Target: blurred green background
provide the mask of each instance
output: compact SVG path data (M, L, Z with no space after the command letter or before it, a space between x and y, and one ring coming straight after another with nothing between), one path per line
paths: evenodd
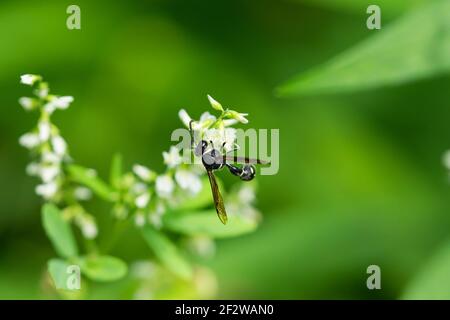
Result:
M434 29L428 26L437 16L418 19L399 45L394 38L375 49L399 60L385 60L393 66L383 71L406 72L400 81L381 80L366 86L326 91L295 95L277 97L275 88L296 75L322 65L337 55L344 59L345 51L384 32L423 1L374 1L382 6L382 30L368 31L366 8L372 1L353 0L217 1L80 1L82 30L66 29L66 9L72 2L48 0L44 2L3 0L0 5L0 182L0 298L41 298L41 278L48 260L54 253L40 224L40 200L33 192L36 181L24 174L29 155L17 143L18 137L35 125L35 116L23 112L17 102L20 96L29 94L29 89L19 84L19 75L26 73L42 74L55 93L75 96L75 102L68 111L55 114L54 119L70 145L71 153L78 163L98 169L100 175L107 175L110 159L116 151L123 152L128 168L137 161L159 170L163 169L161 152L169 148L171 130L180 126L176 112L184 107L195 117L208 108L206 94L211 94L223 104L248 113L252 128L280 128L280 171L276 176L259 176L258 206L265 216L260 228L253 234L219 242L216 257L207 263L217 272L220 298L307 299L450 298L450 190L448 174L442 164L442 155L450 146L450 79L446 73L450 64L449 24ZM381 290L368 291L366 267L379 264L382 273ZM331 67L323 73L329 83L343 83L346 74ZM437 29L436 44L422 53L417 39L427 39ZM146 256L129 242L124 241L122 250L129 258ZM423 63L423 56L429 56L424 68L414 73L414 67ZM360 70L350 65L346 73L359 75ZM351 53L358 59L368 53L361 50ZM403 68L401 61L410 61L413 66ZM383 68L371 68L372 75Z

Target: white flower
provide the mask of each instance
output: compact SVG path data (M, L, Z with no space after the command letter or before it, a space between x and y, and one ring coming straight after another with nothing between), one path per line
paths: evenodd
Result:
M239 201L244 204L251 204L255 199L255 194L254 189L250 186L245 186L241 187L238 193Z
M211 257L214 255L215 251L215 245L214 241L210 238L206 236L195 236L191 238L190 238L187 243L188 247L195 253L203 257Z
M61 110L67 109L74 99L72 96L63 96L59 97L53 96L51 100L44 106L45 111L49 113L53 113L55 109L63 109Z
M164 206L161 202L158 202L154 210L151 211L148 216L148 219L153 226L159 229L160 228L162 227L162 217L165 213L166 212L166 208Z
M141 182L133 184L131 191L135 194L141 194L147 191L148 187L145 183L139 183Z
M54 101L55 106L60 109L67 109L69 106L74 100L75 99L71 96L63 96L56 98Z
M38 176L40 172L40 165L38 163L34 162L27 164L26 170L27 174L31 176Z
M82 232L85 238L90 239L95 239L98 233L97 226L93 223L87 223L82 226Z
M154 180L156 176L156 173L152 171L143 165L135 164L133 167L133 172L141 179L145 181L150 182Z
M44 151L41 155L41 161L46 163L53 164L58 164L61 160L61 158L56 154L52 152L46 151Z
M169 152L163 152L164 163L170 168L173 168L177 166L182 163L182 158L179 153L179 149L173 146L171 146Z
M158 229L160 229L162 226L162 221L161 214L157 214L156 212L153 212L149 214L149 220L152 225Z
M77 222L81 229L81 232L86 239L93 239L97 237L98 231L94 218L88 215L85 215L77 217Z
M56 166L52 165L50 166L41 166L40 171L39 169L39 174L44 183L48 183L54 180L58 174L59 174L60 170L59 166Z
M212 142L215 149L222 149L226 152L233 150L235 146L236 136L236 129L232 128L217 129L213 128L214 129L208 129L204 131L202 139L208 142Z
M443 158L443 162L446 167L446 168L450 170L450 150L449 150L444 154Z
M30 149L35 147L39 145L40 143L39 135L38 135L34 133L26 133L19 138L19 143L24 147Z
M185 190L189 190L192 194L197 194L202 188L202 183L199 177L191 171L179 169L175 174L175 179L178 184L181 188Z
M135 201L135 203L136 207L141 208L145 208L148 204L150 200L150 193L148 192L146 192L136 198Z
M63 157L61 156L65 155L67 148L67 144L65 140L60 136L58 135L59 136L54 136L51 141L52 141L53 148L55 152L57 155Z
M51 130L51 126L49 122L47 121L40 121L38 124L38 128L39 140L40 138L41 142L45 142L50 138Z
M37 91L37 95L42 99L43 99L47 98L49 93L49 89L47 85L42 83Z
M225 127L233 126L234 125L238 123L239 121L235 119L226 119L222 121L224 122L223 123Z
M88 200L92 198L92 192L89 188L83 187L76 187L74 191L74 195L76 199L84 201Z
M137 261L132 264L130 270L130 274L134 277L144 279L150 279L153 275L154 277L156 270L157 272L157 266L153 263L149 261L144 261L140 260L142 261Z
M219 111L224 111L224 110L221 104L209 95L207 95L208 99L210 103L213 108Z
M19 100L19 104L26 110L32 110L36 104L36 103L35 99L28 97L21 97Z
M36 75L30 74L25 74L20 76L21 80L20 80L22 84L29 85L31 86L32 85L37 81L41 79L41 77Z
M244 124L247 124L248 122L248 121L245 117L249 115L246 113L240 113L233 110L229 110L228 112L231 117L236 120Z
M50 199L55 195L58 190L58 186L55 181L43 184L41 184L37 185L35 189L36 194L43 197L45 199Z
M141 212L137 212L135 216L135 222L136 226L140 227L144 225L145 223L145 215Z
M169 175L161 175L156 178L156 181L155 186L157 194L162 198L169 198L173 191L175 187L174 181L172 179Z
M192 119L184 109L181 109L178 114L178 115L180 119L186 127L189 127L190 121L191 123Z

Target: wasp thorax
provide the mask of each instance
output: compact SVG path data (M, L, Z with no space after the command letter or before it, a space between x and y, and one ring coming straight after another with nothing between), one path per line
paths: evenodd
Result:
M222 158L220 152L215 149L210 150L212 151L207 152L202 155L202 162L206 169L211 170L216 170L221 168L223 164Z

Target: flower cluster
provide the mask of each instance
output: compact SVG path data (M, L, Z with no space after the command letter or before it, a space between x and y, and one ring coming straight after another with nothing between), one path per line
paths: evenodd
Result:
M126 263L115 257L100 255L96 238L99 232L95 218L87 210L82 202L90 199L95 195L111 204L112 212L109 218L114 226L122 225L121 220L133 221L155 256L155 262L143 262L132 265L131 280L139 282L133 298L161 298L167 291L161 285L175 287L186 293L186 298L212 298L216 291L216 281L213 274L206 268L191 265L179 251L210 258L215 252L215 238L240 234L253 231L260 217L259 212L253 206L255 198L253 183L239 183L228 192L222 190L229 213L238 221L221 229L214 224L221 222L209 219L215 216L208 178L204 177L206 170L202 165L187 162L178 147L173 146L161 154L166 167L163 173L158 173L141 164L134 164L130 172L122 172L121 158L118 154L112 161L109 183L100 178L95 170L76 165L69 155L68 147L58 128L50 119L55 110L66 110L74 100L72 96L60 96L51 94L48 85L41 76L28 74L21 77L21 83L32 87L34 96L20 98L19 103L27 111L36 111L40 114L35 128L20 137L19 143L30 151L34 159L27 167L27 174L38 177L40 181L35 190L47 203L43 208L44 227L60 258L49 261L49 272L54 281L67 272L58 268L72 261L95 261L95 263L81 263L81 272L91 280L114 281L124 276L127 271ZM194 134L194 145L200 139L213 142L210 146L225 154L240 147L236 143L236 130L232 126L238 123L247 123L246 114L223 108L219 102L208 96L211 106L221 114L217 117L207 112L203 113L198 120L193 120L185 110L180 110L179 116L184 125ZM63 227L71 224L78 227L87 244L84 253L77 250L77 244L66 240L74 238L71 227ZM98 244L105 254L120 232L114 227L104 247L100 240ZM184 216L188 216L189 223L183 222ZM146 268L151 270L139 272Z
M220 103L208 95L208 100L213 108L221 112L220 116L216 117L207 112L203 113L198 121L194 121L184 109L179 110L179 116L184 125L188 128L191 126L196 135L194 141L198 142L200 138L213 144L208 147L213 147L224 153L232 151L240 147L235 143L236 139L236 129L230 127L240 122L244 124L249 123L246 118L247 114L228 109L229 108L224 109Z
M37 85L34 91L35 97L21 97L19 100L20 105L27 111L38 110L40 114L39 120L37 126L30 132L23 134L19 140L20 144L37 155L38 161L30 163L27 168L27 173L40 178L42 183L36 187L36 193L47 200L52 200L56 199L62 180L61 176L62 172L61 163L68 158L66 141L59 133L58 128L52 124L50 118L53 112L57 109L67 109L73 100L72 96L58 96L49 94L48 84L42 81L40 76L27 74L21 77L21 83L32 86Z
M78 205L76 201L82 201L89 200L92 195L91 190L83 186L71 184L70 187L64 172L64 164L70 161L67 144L65 140L60 134L58 127L51 122L51 116L58 109L63 110L67 109L74 100L72 96L60 96L51 94L47 83L43 81L42 76L27 74L21 76L21 83L30 86L34 88L34 97L20 97L19 104L27 111L39 111L39 119L37 125L31 131L24 134L19 138L19 143L24 147L30 150L35 159L27 165L26 171L29 175L38 177L41 183L36 186L35 191L37 195L41 196L44 200L59 203L71 199L74 204L68 211L67 219L73 219L78 227L79 226L86 238L95 238L97 234L97 229L94 218Z
M173 145L168 152L163 152L163 159L167 167L164 173L159 175L144 165L136 164L133 167L133 175L127 175L128 183L128 188L125 188L129 199L128 206L135 209L135 221L136 225L141 226L148 222L157 228L161 228L162 224L162 215L182 201L187 197L191 197L197 195L203 188L201 178L202 172L198 170L193 166L188 167L187 165L182 163L182 158L180 154L180 150Z

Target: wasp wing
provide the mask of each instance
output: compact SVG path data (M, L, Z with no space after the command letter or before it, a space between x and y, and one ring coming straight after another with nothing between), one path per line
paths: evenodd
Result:
M211 187L215 207L219 218L223 224L227 224L227 214L224 205L223 199L220 193L217 182L215 178L215 176L212 170L207 170L207 172L209 180Z
M270 162L258 159L254 159L245 157L231 156L224 156L223 159L223 163L232 162L243 164L258 164L265 165L270 164Z

